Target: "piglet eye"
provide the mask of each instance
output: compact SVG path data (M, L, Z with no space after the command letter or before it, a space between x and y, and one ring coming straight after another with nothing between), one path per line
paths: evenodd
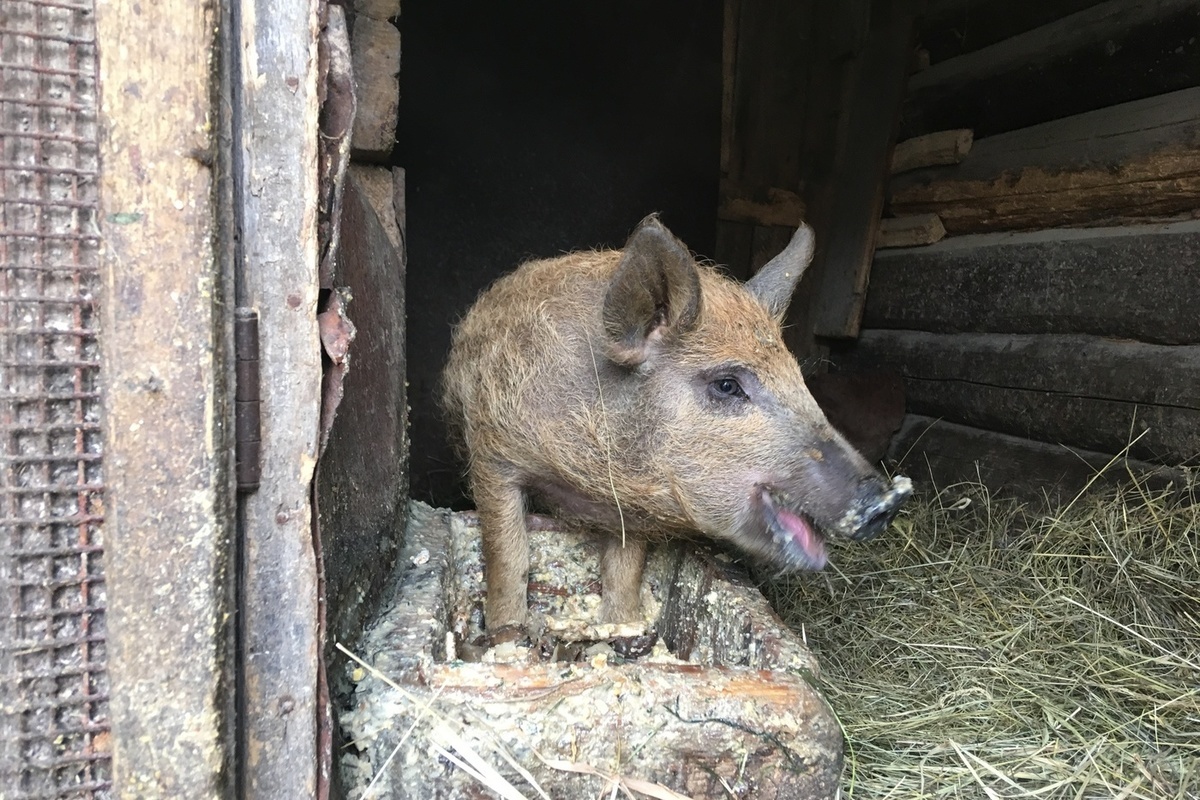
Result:
M711 382L710 387L715 395L722 398L746 398L747 396L739 382L735 379L731 377L722 377Z

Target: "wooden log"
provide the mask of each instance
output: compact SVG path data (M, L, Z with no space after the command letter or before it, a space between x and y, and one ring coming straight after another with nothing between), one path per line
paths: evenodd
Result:
M1180 488L1183 484L1180 471L1120 456L1008 435L914 414L906 417L889 450L889 460L919 486L923 484L945 491L962 484L982 484L998 496L1014 496L1030 502L1056 505L1070 501L1082 492L1136 480L1143 481L1152 489L1162 489L1172 484Z
M936 64L1005 40L1099 4L1102 0L1058 0L1050 4L1042 0L930 0L921 23L919 40L929 53L930 60Z
M800 195L792 191L775 187L768 187L761 192L752 192L746 187L739 187L722 180L720 191L721 198L717 217L723 221L749 223L761 226L783 226L794 230L805 218L805 205Z
M1124 0L1111 0L976 51L937 64L911 78L904 110L903 136L912 136L949 128L972 127L980 138L1128 101L1200 84L1200 8L1194 0L1162 0L1152 3L1131 3Z
M394 147L399 103L399 80L401 45L399 30L389 22L362 16L355 21L351 39L354 75L357 92L357 108L352 139L352 146L356 159L388 160Z
M892 368L903 374L909 411L1004 433L1113 453L1131 443L1130 455L1156 463L1176 465L1195 462L1200 455L1200 397L1194 388L1200 384L1200 346L1162 346L1084 336L1058 335L930 334L925 332L865 330L853 350L837 362L853 369Z
M1057 227L1176 214L1200 207L1200 91L1198 87L1116 106L976 141L970 158L957 166L915 171L898 176L891 182L891 211L896 214L938 213L950 234Z
M317 149L319 104L314 36L319 2L276 4L271 0L242 3L234 44L243 54L235 119L241 127L238 182L241 210L245 305L258 309L261 363L262 481L256 492L244 496L245 531L239 604L245 712L239 716L244 762L240 796L247 798L315 798L318 791L318 719L325 716L316 696L320 657L318 630L318 565L314 548L312 485L318 437L322 367L316 316L319 291Z
M970 129L956 129L927 134L909 139L897 144L893 153L890 171L894 174L925 167L956 164L961 162L971 150L975 133Z
M408 565L395 586L395 601L372 623L361 644L361 656L377 673L352 663L349 678L357 687L352 703L339 717L367 759L347 751L341 766L351 797L369 781L384 797L409 798L473 796L479 786L464 770L428 755L431 743L462 757L468 749L524 791L534 780L552 797L592 797L612 776L646 796L722 797L740 775L753 776L753 796L769 800L836 797L841 769L842 737L831 710L808 679L817 677L818 662L794 633L785 628L744 572L695 545L658 548L647 562L644 594L659 611L655 625L662 642L650 655L619 660L606 644L565 659L545 660L543 654L562 653L559 647L511 648L508 663L459 659L476 648L447 646L447 640L464 644L478 634L476 607L483 599L478 522L467 514L453 514L414 503L401 562ZM531 597L535 616L560 607L589 608L585 598L598 573L597 558L586 537L538 527L532 537Z
M923 249L878 253L874 262L864 318L865 327L913 329L936 332L1075 333L1124 338L1163 344L1200 344L1200 290L1195 265L1200 263L1200 220L1166 225L1063 230L957 237Z
M850 86L842 133L834 155L837 177L827 198L830 220L812 267L820 281L812 328L819 337L851 337L858 332L869 271L883 205L885 185L904 89L904 78L911 51L915 4L907 0L894 0L887 4L886 22L868 32L863 49L851 66Z
M937 242L945 237L946 232L940 218L935 214L922 214L883 219L880 224L876 242L876 249L909 247L929 245Z

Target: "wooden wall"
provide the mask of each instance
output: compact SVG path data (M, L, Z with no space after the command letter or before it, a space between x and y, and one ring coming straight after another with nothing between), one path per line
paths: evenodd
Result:
M958 163L899 172L888 181L884 227L932 230L930 245L878 250L873 262L859 336L831 344L835 371L894 369L902 373L910 415L890 452L916 479L931 477L940 484L979 477L997 487L1033 494L1075 491L1112 455L1124 452L1143 465L1195 465L1200 459L1200 165L1200 2L946 2L931 2L918 27L917 71L909 77L899 127L901 140L961 128L968 144Z
M1075 490L1116 454L1125 453L1142 469L1194 464L1200 459L1200 222L1200 0L1163 0L1154 3L1084 0L865 0L804 2L726 0L718 260L743 278L780 250L801 218L817 229L818 253L793 302L787 336L809 373L900 374L909 414L889 452L908 472L943 483L972 478L1030 494ZM872 407L869 396L848 404L853 409Z
M781 0L726 0L720 204L716 256L743 279L781 250L800 221L807 220L817 231L817 254L793 301L787 333L794 351L815 366L826 352L822 338L857 334L877 227L884 200L884 184L905 88L917 4L911 0L814 0L804 3Z

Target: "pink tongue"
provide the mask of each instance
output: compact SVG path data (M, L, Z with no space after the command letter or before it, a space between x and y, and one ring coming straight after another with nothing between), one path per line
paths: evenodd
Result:
M826 563L827 557L822 541L807 522L800 517L786 509L778 508L776 511L778 519L809 558L814 569L821 569Z

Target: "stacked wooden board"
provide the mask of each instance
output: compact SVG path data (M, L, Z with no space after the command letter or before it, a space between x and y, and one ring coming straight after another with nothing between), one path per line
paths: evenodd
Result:
M910 415L890 452L911 471L942 484L974 478L1025 494L1071 494L1118 454L1126 454L1140 471L1198 463L1200 453L1200 221L1200 2L1007 4L1005 39L985 28L996 3L932 2L919 31L933 66L910 77L900 137L945 138L970 129L973 141L962 157L915 169L912 161L892 170L883 226L936 244L876 251L859 336L834 348L835 370L897 369L903 376ZM957 41L946 37L947 25L960 32Z

